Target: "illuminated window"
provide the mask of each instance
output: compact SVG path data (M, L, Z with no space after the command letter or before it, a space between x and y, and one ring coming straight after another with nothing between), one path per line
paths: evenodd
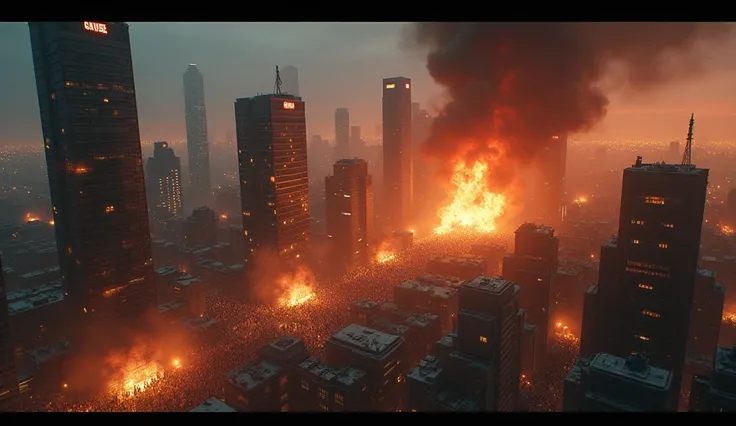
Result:
M648 316L654 318L660 318L661 316L661 314L645 309L641 311L643 315Z
M340 393L335 393L334 395L334 399L335 403L339 405L343 405L344 402L343 395L339 394Z
M641 242L637 239L633 239L632 242L632 243L637 245Z
M544 280L541 278L537 278L537 282L541 282Z
M636 338L643 341L649 341L650 339L649 337L641 335L635 335Z
M644 221L642 220L631 220L631 224L640 225L644 225Z
M386 84L385 88L387 89L391 89L395 88L395 84L391 83L387 84Z
M322 388L319 388L318 391L318 395L321 399L326 400L329 398L329 392L326 390Z
M275 177L273 176L271 176L270 179L271 182L275 182Z
M662 226L666 228L674 228L674 224L672 223L662 223Z
M103 98L103 103L108 103L109 101L109 99L105 98Z
M646 196L645 199L645 203L649 204L664 205L666 200L664 197L652 196Z
M406 83L405 86L406 89L409 89L410 88L410 84L408 83Z
M113 205L109 205L105 207L105 211L106 213L110 213L114 211L115 209Z
M284 109L293 110L295 109L295 104L294 102L284 101L283 103L283 107Z
M655 288L652 286L647 284L641 283L639 285L638 283L638 288L648 290L652 290Z
M485 343L487 343L488 342L487 337L483 336L480 336L479 338L480 342Z
M668 248L668 244L666 243L659 243L658 246L659 248L666 249Z

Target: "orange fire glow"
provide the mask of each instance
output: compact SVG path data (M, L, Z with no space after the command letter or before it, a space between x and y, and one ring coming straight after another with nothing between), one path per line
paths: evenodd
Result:
M48 220L48 224L51 226L54 226L55 225L55 221L54 220L50 220L49 222Z
M435 234L445 234L460 228L470 229L480 232L492 232L496 230L497 221L504 212L507 200L503 194L495 193L490 190L487 182L489 170L489 165L486 161L478 160L469 168L462 160L456 164L451 181L451 189L450 203L440 209L438 213L440 220L440 225L435 228Z
M25 214L24 221L27 223L32 222L36 222L40 221L40 218L36 215L34 213L28 212Z
M582 196L575 198L573 201L574 204L580 206L587 203L588 200L586 196Z
M570 343L579 344L579 337L572 333L569 327L562 322L555 322L555 335L559 338Z
M397 253L394 246L388 241L383 241L379 246L375 256L375 261L378 263L388 263L393 261L397 259Z
M219 217L221 221L222 219L223 221L228 219L228 215L223 213L222 215L221 213Z
M736 327L736 313L724 313L722 318L722 322L727 325L732 327Z
M121 367L109 383L108 388L111 393L119 397L125 397L134 395L136 393L145 391L157 379L163 375L164 371L162 367L155 361L145 361L138 357L133 356L126 362Z
M283 307L295 307L309 302L315 298L316 294L314 290L314 275L307 269L301 266L292 274L286 274L279 278L279 285L283 290L283 294L278 300L278 304Z
M732 236L736 235L736 230L732 227L728 225L721 225L720 230L721 234L725 236Z

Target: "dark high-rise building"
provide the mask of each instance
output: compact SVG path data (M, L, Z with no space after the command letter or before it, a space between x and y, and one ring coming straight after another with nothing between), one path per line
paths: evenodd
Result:
M649 365L646 356L637 354L624 358L604 353L594 355L589 359L580 359L565 379L564 388L563 411L568 412L659 412L668 410L672 373Z
M639 156L635 165L624 170L618 237L602 247L597 292L589 291L585 307L584 322L595 320L595 324L583 324L585 348L591 353L604 352L624 357L633 352L646 352L653 366L673 372L672 407L676 407L689 339L703 217L708 183L708 170L688 165L644 164ZM588 315L589 310L595 311L595 315Z
M551 322L549 317L551 290L551 282L558 265L558 251L559 239L555 236L553 228L529 223L525 223L518 228L515 234L515 252L504 257L502 271L503 277L514 282L521 287L520 305L525 311L528 322L536 326L536 338L534 364L538 369L543 366L546 355L546 349L551 333Z
M0 411L11 411L18 395L18 377L16 371L13 346L10 334L10 328L5 284L1 258L0 258Z
M282 259L289 260L297 259L307 254L310 237L309 188L307 154L305 104L299 97L283 94L271 94L235 100L235 108L244 238L248 262L261 248L275 250Z
M287 65L280 68L280 74L282 79L283 85L282 89L284 93L299 97L300 95L299 86L298 71L297 67L291 65Z
M518 409L520 369L521 329L523 322L523 311L518 308L519 287L506 280L481 276L460 285L457 333L446 334L437 344L434 352L437 356L427 357L407 376L408 408L414 411L513 411Z
M113 319L123 323L140 317L156 301L148 217L128 25L124 23L78 22L35 22L29 24L56 235L61 273L73 312L87 318Z
M335 147L336 159L348 158L350 154L350 123L349 110L346 108L338 108L335 112Z
M168 142L155 142L153 156L148 159L146 165L146 175L147 193L149 201L149 206L153 211L155 217L160 218L174 217L182 214L181 172L180 159L175 154L173 148L169 147Z
M533 208L535 213L534 218L552 226L559 226L566 213L565 186L566 162L568 140L567 136L553 136L545 145L538 157L538 174L535 186Z
M688 347L688 358L693 360L707 358L711 360L717 349L725 299L725 290L723 286L716 282L716 274L713 270L699 269L696 274L695 281L693 303L690 322L690 339Z
M186 124L187 144L189 159L189 166L190 183L193 189L200 194L210 191L210 163L207 124L203 76L195 64L190 64L184 74L185 120Z
M384 186L383 197L383 210L380 215L384 218L383 226L391 231L404 228L410 225L411 214L413 201L413 170L411 146L412 138L411 93L411 79L405 77L383 78L383 94L382 103L383 125L383 182Z
M710 377L704 376L695 376L690 393L690 411L701 412L732 412L736 411L736 345L731 348L719 348L716 350L711 371Z
M193 210L191 215L182 223L182 232L184 239L184 245L188 247L193 247L202 246L209 247L213 246L217 243L218 231L218 218L215 211L204 205Z
M373 225L373 196L372 179L368 172L368 164L363 160L355 158L338 160L334 165L334 174L325 178L326 193L327 231L330 237L334 252L332 259L336 261L342 266L346 267L366 265L371 260L368 248L372 237Z

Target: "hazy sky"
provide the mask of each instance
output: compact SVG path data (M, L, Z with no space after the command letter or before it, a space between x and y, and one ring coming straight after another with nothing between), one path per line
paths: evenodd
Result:
M363 135L372 138L381 116L381 78L395 76L407 76L413 79L413 98L428 109L440 104L442 92L427 74L422 53L403 51L399 46L403 24L395 23L131 23L130 28L142 140L184 140L184 125L182 75L188 64L196 63L204 76L210 141L217 144L234 131L233 102L236 98L272 91L275 65L293 64L299 68L300 92L307 105L308 134L319 134L331 140L334 136L334 110L339 107L350 108L351 124L362 126ZM659 91L643 95L613 94L609 116L589 137L624 137L683 138L690 112L696 112L697 134L702 138L736 140L736 36L727 43L703 50L705 73L695 79L674 83ZM28 28L25 23L0 23L0 56L3 64L0 75L0 145L42 143Z

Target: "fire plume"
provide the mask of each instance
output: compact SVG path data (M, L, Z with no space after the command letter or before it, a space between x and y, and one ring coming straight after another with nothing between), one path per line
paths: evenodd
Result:
M314 290L314 275L307 269L301 266L293 273L287 274L280 277L278 282L283 291L282 295L278 300L278 304L283 307L294 307L302 305L311 301L317 296Z
M725 236L732 236L736 235L736 230L732 227L728 225L721 225L720 230L721 234Z
M40 218L36 215L33 213L29 212L25 214L24 221L27 223L32 222L36 222L40 221Z
M122 357L115 356L111 360L116 372L108 384L108 390L114 395L121 397L131 396L138 392L142 392L152 385L155 380L163 376L164 370L160 364L154 361L147 360L143 357L131 353L126 359Z
M450 202L439 210L440 225L435 228L435 234L445 234L460 228L471 229L478 232L492 232L496 230L496 223L500 216L504 213L507 200L503 194L492 192L488 185L489 163L482 160L476 160L470 168L463 160L456 163L451 180L451 189Z
M375 256L375 261L378 263L388 263L393 261L397 259L397 253L393 245L388 242L382 242L379 246Z

